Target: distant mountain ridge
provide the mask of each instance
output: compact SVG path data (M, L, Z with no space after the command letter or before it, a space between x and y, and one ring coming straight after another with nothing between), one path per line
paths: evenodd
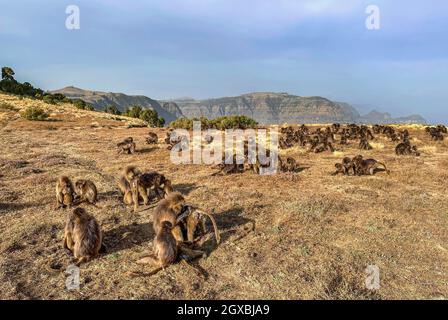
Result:
M273 124L330 123L334 122L347 123L378 123L382 124L399 123L426 123L425 119L419 115L415 115L407 117L393 118L387 113L381 113L373 111L363 116L350 104L342 102L337 102L321 97L306 97L291 95L287 93L259 92L244 94L239 96L197 100L188 97L169 100L156 100L143 96L128 95L121 93L112 93L84 90L72 86L51 92L55 93L61 93L70 98L79 98L91 104L97 109L102 109L112 104L122 111L133 105L139 105L145 108L154 108L168 123L180 117L194 118L203 116L211 119L222 116L233 115L245 115L254 119L261 124Z
M122 93L118 93L95 91L85 90L71 86L56 90L51 93L61 93L72 99L81 99L95 107L95 109L104 110L105 107L112 105L117 107L120 111L124 111L128 107L136 105L146 108L151 108L158 112L159 116L163 117L167 123L173 121L179 117L182 117L182 113L175 103L167 102L162 104L158 101L141 95L127 95Z

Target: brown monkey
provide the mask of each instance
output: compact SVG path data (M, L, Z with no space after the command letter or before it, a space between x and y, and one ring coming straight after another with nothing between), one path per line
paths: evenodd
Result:
M157 134L153 132L149 132L149 133L146 139L147 144L151 145L153 144L157 144L158 142L158 138Z
M199 210L189 205L183 206L181 214L177 218L178 223L183 223L184 228L186 229L187 237L188 242L192 243L196 240L194 239L195 233L198 229L199 223L201 228L200 232L202 233L201 236L206 233L205 221L205 217L208 217L211 221L213 225L215 235L217 243L220 244L220 236L218 228L215 220L213 215L207 213Z
M84 262L87 262L96 257L97 257L102 245L102 234L101 229L96 219L90 215L82 208L77 208L68 214L68 217L66 223L63 244L64 248L69 250L73 253L77 266Z
M160 225L160 227L153 242L153 250L155 257L151 256L145 257L136 262L142 264L146 263L150 263L154 265L159 268L164 268L176 261L178 254L178 244L172 232L173 226L170 221L163 221Z
M170 180L166 179L165 176L156 172L150 172L134 177L130 182L130 188L132 195L132 199L134 206L134 211L137 212L139 205L139 200L140 196L143 199L144 205L147 205L149 201L149 192L152 187L155 192L157 197L161 200L165 196L173 191L172 185Z
M83 202L87 202L91 204L95 204L97 200L97 196L98 194L97 189L95 185L92 181L88 180L81 179L75 182L75 189L77 196L79 196L81 201Z
M385 164L378 161L374 159L366 159L364 160L361 155L359 155L353 159L356 174L359 175L374 175L376 169L382 166L387 173L388 175L391 172L387 169Z
M153 227L157 235L162 227L162 222L166 221L170 222L173 227L172 232L175 238L179 242L183 242L183 237L181 229L177 224L178 219L178 215L182 212L183 207L185 204L185 199L179 192L174 192L167 195L166 198L160 201L154 211L153 216Z
M68 177L64 176L62 176L57 180L56 187L56 192L57 208L65 208L66 206L70 206L73 204L74 198L74 189L73 185L71 181Z
M123 203L127 205L131 205L133 203L132 194L131 188L129 183L125 177L126 176L121 176L119 180L118 179L117 184L123 196Z
M134 178L141 175L141 173L139 169L138 169L134 166L127 166L124 170L123 174L127 181L129 182Z
M373 148L369 143L367 138L368 137L364 136L360 138L359 148L363 150L372 150Z
M339 174L347 175L347 173L345 167L340 163L336 163L335 165L336 171L331 175L335 176Z
M135 151L136 145L132 137L128 137L121 142L117 144L119 154L123 153L128 154L133 154Z
M142 174L139 178L141 183L148 193L150 188L153 188L158 198L161 199L167 194L173 191L172 185L170 180L165 177L164 175L157 172L151 172Z
M353 161L350 157L344 157L343 162L342 160L342 164L343 166L345 171L345 175L355 175L355 169Z

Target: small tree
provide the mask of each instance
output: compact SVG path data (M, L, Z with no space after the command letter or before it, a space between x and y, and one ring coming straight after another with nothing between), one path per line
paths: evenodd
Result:
M86 104L83 100L79 99L77 99L73 101L73 103L76 108L84 110L86 106Z
M157 111L156 111L152 109L145 109L140 112L139 118L144 121L148 123L149 126L156 127L161 127L164 125L165 121L163 118L159 117Z
M126 116L134 118L140 118L140 114L142 111L143 110L141 106L131 106L126 109L125 114Z
M84 109L90 111L95 111L95 107L94 109L93 105L89 104L86 104Z
M104 112L109 113L115 115L120 115L121 113L116 106L112 105L110 105L105 108Z
M13 76L15 75L15 74L12 68L8 67L2 67L2 79L5 80L14 80Z
M51 104L56 104L56 102L51 94L50 95L46 95L43 97L43 101L46 103Z

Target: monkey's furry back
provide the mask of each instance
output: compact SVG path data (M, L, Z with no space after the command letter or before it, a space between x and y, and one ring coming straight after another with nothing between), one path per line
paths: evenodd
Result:
M96 220L92 218L85 222L84 228L80 228L79 224L75 224L74 233L75 239L75 252L77 252L79 256L89 256L98 253L101 246L102 236L101 230Z

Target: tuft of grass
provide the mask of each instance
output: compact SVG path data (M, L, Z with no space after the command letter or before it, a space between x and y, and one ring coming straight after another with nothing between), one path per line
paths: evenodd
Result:
M27 109L20 114L22 118L33 121L44 121L48 119L49 115L42 109L38 107L28 107Z
M428 154L435 154L437 151L437 147L435 146L423 146L419 148L420 151L425 153Z
M338 157L338 158L344 156L344 152L340 151L334 151L333 154L333 156Z
M1 103L0 104L0 111L13 111L15 112L19 110L20 109L18 109L12 105L8 103L4 102L3 102Z
M373 149L384 149L385 145L383 143L371 142L370 141L370 145L371 145Z

